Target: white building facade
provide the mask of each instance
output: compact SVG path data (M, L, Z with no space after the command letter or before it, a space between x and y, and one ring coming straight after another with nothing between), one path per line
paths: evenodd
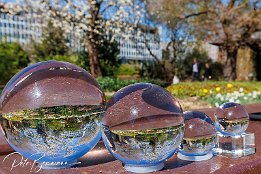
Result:
M131 37L127 38L118 36L114 39L118 42L120 52L119 57L124 60L153 60L151 53L161 59L162 57L162 51L158 31L155 29L151 29L145 30L140 35L138 31L133 31ZM0 42L17 42L23 45L28 44L33 40L36 41L40 41L42 34L42 29L40 23L34 19L29 17L27 18L21 16L2 13L0 13ZM68 35L69 41L68 46L79 52L81 46L80 39L72 38L73 34ZM124 30L120 32L125 32Z
M3 13L0 13L0 41L5 42L18 42L23 45L30 42L32 40L40 40L42 33L42 32L41 28L39 24L36 20L15 15L11 15Z
M157 30L155 29L145 30L141 30L137 30L132 32L130 37L126 38L120 37L116 37L116 41L118 42L120 52L119 57L126 60L153 60L154 58L153 56L157 57L158 59L162 59L162 52L159 34Z

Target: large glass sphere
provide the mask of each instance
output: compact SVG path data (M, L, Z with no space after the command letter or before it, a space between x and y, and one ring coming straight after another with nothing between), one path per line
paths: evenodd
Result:
M24 69L13 77L8 83L4 89L1 96L1 127L8 142L14 150L20 153L24 156L42 164L42 167L66 167L70 164L93 148L99 140L101 136L100 126L101 114L105 106L105 97L101 89L95 79L87 72L83 69L75 65L69 63L56 61L47 61L34 64Z
M164 89L156 85L145 83L138 83L136 84L130 85L120 90L114 94L107 104L102 120L103 139L107 147L114 157L123 162L126 170L134 172L147 172L159 170L164 166L163 161L173 155L179 146L183 136L184 123L184 119L181 107L177 100L169 93Z
M212 121L210 117L205 114L201 112L195 111L186 111L188 112L184 112L185 124L184 136L182 142L182 147L180 151L183 155L192 156L196 156L196 155L200 156L205 155L211 151L212 149L216 144L216 131L214 122Z
M216 110L215 117L216 127L218 131L225 135L239 135L245 132L248 126L249 122L249 116L247 112L243 106L237 103L229 102L223 104L218 108Z

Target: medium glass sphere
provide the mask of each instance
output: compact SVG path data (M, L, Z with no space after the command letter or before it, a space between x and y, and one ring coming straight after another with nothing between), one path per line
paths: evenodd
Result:
M163 161L173 155L178 148L183 137L184 121L183 113L180 105L174 97L164 89L156 85L145 83L137 83L123 88L114 94L107 104L102 120L103 139L106 146L113 156L125 164L125 169L129 171L140 172L147 172L159 170L163 167Z
M184 112L185 124L184 136L182 142L182 147L180 151L183 155L192 156L198 155L199 156L205 155L211 151L214 147L216 144L216 131L214 122L212 121L210 117L205 114L201 112L195 111L186 111L188 112Z
M245 132L248 126L249 122L249 117L248 113L243 106L237 103L229 102L223 104L218 108L216 109L215 116L216 127L218 131L225 135L239 135Z
M42 164L42 167L48 168L49 164L55 168L66 167L70 164L93 148L99 140L101 136L100 126L101 114L105 107L105 96L95 79L85 70L75 65L66 62L52 61L47 61L34 64L24 69L13 77L7 84L2 93L1 98L1 125L5 136L8 142L14 150L26 157Z

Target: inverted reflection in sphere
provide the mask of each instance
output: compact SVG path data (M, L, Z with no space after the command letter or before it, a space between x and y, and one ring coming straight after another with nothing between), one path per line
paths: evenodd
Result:
M103 139L106 146L115 158L116 158L123 162L126 170L134 172L149 172L159 170L164 166L163 162L175 153L179 146L183 136L184 120L182 110L177 100L169 93L164 89L156 85L145 83L137 83L123 88L114 94L106 106L105 113L102 119L103 129Z
M185 123L185 127L184 136L182 142L182 148L180 152L184 155L190 156L194 156L196 155L200 156L205 155L208 153L215 147L216 143L216 131L214 123L210 118L210 117L205 114L201 112L195 111L188 111L184 113Z
M228 102L223 104L218 108L217 107L215 114L215 118L216 126L218 131L225 135L239 135L245 132L248 126L249 122L249 117L248 113L243 106L237 103L232 102Z
M69 63L56 61L48 61L34 64L26 68L14 76L8 83L4 89L1 96L1 103L2 119L1 123L4 134L8 142L16 151L29 158L43 164L53 162L53 164L60 164L62 161L62 165L48 166L41 166L43 167L58 168L67 167L75 162L75 160L91 150L99 140L101 136L100 127L100 116L103 111L105 104L105 99L104 95L95 79L85 70L75 65Z

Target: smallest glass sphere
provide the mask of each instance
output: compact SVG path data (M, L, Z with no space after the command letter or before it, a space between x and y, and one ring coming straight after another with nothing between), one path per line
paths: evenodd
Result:
M201 112L195 111L186 111L188 112L184 112L185 124L184 136L182 142L182 147L178 156L181 159L193 161L199 161L209 159L213 156L211 152L210 152L215 145L216 143L216 131L214 123L209 116ZM205 156L203 157L198 157L198 158L195 156Z
M218 131L224 135L228 135L232 136L239 135L245 132L248 126L249 122L249 116L247 112L243 106L237 103L229 102L223 104L216 110L215 117L216 127Z

